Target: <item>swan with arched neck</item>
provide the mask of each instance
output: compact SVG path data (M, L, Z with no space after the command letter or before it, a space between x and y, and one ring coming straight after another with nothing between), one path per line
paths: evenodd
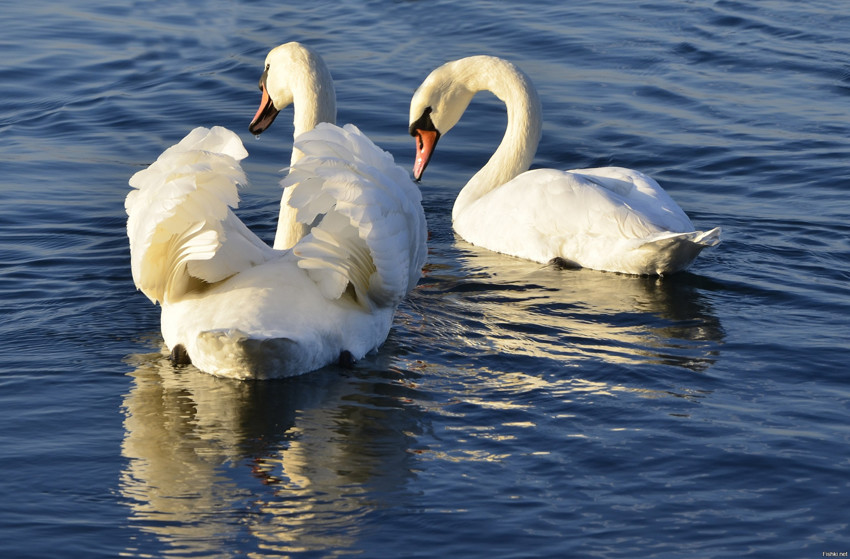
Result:
M489 90L505 103L507 110L507 128L501 143L487 163L470 179L457 196L452 211L453 229L464 239L472 244L498 252L543 263L553 260L578 267L640 275L663 275L686 269L703 249L720 243L720 228L697 232L685 213L653 179L638 171L617 167L571 170L540 169L529 171L541 136L542 114L539 97L528 76L512 63L493 56L474 56L450 62L434 70L415 91L410 106L409 132L416 140L415 179L420 180L440 138L457 123L476 93Z

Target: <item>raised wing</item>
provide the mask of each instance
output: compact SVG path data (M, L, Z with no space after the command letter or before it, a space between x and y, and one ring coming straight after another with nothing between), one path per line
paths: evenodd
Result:
M162 303L175 300L204 285L218 282L272 257L273 251L244 225L232 211L238 204L238 186L247 181L238 161L248 155L237 135L221 126L210 129L196 128L177 144L168 149L149 167L133 175L129 182L134 189L126 197L125 206L128 216L127 231L130 242L132 275L136 286L153 301Z
M419 191L405 170L394 163L391 155L377 147L352 124L341 128L328 124L320 124L313 130L298 137L294 145L306 155L292 167L282 186L294 189L289 203L296 208L296 220L311 226L311 231L292 249L298 257L298 266L306 270L328 299L338 298L348 291L363 308L395 305L416 285L426 258L426 224Z

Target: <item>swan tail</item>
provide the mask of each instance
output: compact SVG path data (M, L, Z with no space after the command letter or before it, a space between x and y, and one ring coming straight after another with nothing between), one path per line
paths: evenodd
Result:
M353 293L355 299L363 308L394 306L417 284L426 258L426 224L419 191L405 170L394 163L391 155L376 146L353 125L342 127L321 123L313 130L299 136L294 145L305 154L291 169L281 186L293 188L290 203L296 210L296 220L311 227L311 231L294 248L299 267L306 270L328 299L340 298L346 292Z
M286 337L257 338L237 329L217 329L200 332L195 342L198 361L193 361L194 365L204 371L222 377L244 379L260 379L291 376L313 365L310 361L310 355L302 350L296 341Z
M704 247L712 247L721 243L721 227L717 227L705 232L697 232L697 235L691 241Z
M721 229L717 227L708 231L699 231L671 234L644 243L639 247L638 252L642 252L652 255L648 262L643 265L645 269L638 272L642 274L661 275L673 273L687 269L693 261L704 248L715 246L721 242Z
M132 272L135 285L154 302L173 301L205 284L214 283L267 259L267 246L234 215L231 209L239 206L238 186L246 183L246 179L239 163L247 154L237 135L221 126L210 129L196 128L178 143L164 151L153 164L132 176L129 183L133 188L126 197L125 206L128 215L127 230L130 243Z

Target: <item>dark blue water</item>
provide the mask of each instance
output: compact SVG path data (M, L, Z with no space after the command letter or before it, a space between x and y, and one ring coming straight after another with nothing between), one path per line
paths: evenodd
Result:
M850 551L850 170L850 18L844 1L536 2L312 2L290 8L279 2L36 2L3 6L0 42L0 299L0 557L39 557L817 557ZM586 271L559 271L475 249L452 235L449 214L456 192L493 151L505 127L504 109L492 96L481 95L441 146L422 186L431 235L428 273L403 307L383 349L348 370L331 368L291 380L262 383L229 382L172 365L162 356L158 309L132 286L123 208L128 178L196 125L224 125L239 132L251 154L240 216L269 240L277 218L279 170L290 160L291 128L289 111L258 141L246 132L260 99L256 85L267 49L292 39L306 42L323 54L336 80L340 122L353 122L406 166L412 163L413 141L406 133L409 96L429 70L448 60L479 53L503 56L519 64L539 86L546 126L535 165L567 168L618 164L653 174L701 228L723 226L724 244L703 253L688 273L657 280Z

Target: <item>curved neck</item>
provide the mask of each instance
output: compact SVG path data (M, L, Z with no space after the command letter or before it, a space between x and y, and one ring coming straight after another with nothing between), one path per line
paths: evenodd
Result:
M336 105L333 81L328 69L319 57L310 52L306 52L304 57L294 67L288 68L288 85L290 89L293 108L293 139L315 128L318 123L325 122L336 124ZM283 191L273 248L279 250L288 250L309 232L309 226L296 221L296 209L289 204L293 188L289 187ZM291 168L305 155L293 145L290 163Z
M453 218L478 199L527 170L530 166L536 152L542 131L541 106L537 93L528 77L514 65L503 60L488 57L485 64L477 60L475 72L468 76L466 86L473 92L488 90L505 103L507 110L507 127L501 142L489 160L467 183L457 197L453 209Z
M323 63L321 66L311 65L305 68L289 83L292 89L293 119L293 140L301 134L311 130L320 122L336 123L336 103L333 82L329 72ZM299 150L293 147L290 165L294 165L304 154Z

